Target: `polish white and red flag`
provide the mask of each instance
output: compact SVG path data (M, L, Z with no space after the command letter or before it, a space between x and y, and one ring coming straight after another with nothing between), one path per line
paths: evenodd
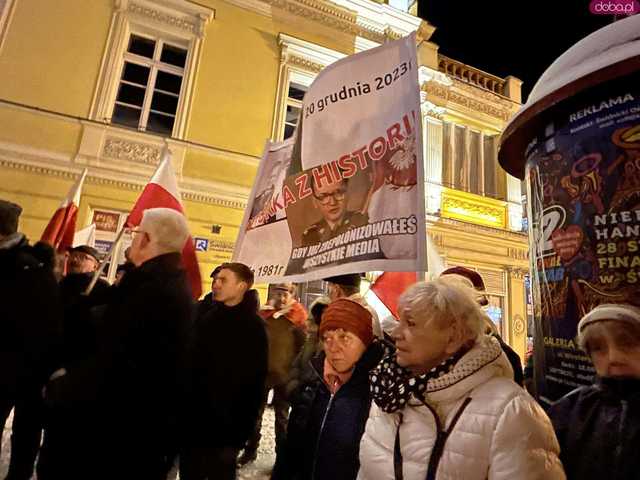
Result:
M56 250L60 252L64 251L73 245L78 211L81 195L82 188L87 172L85 168L80 177L72 187L50 220L41 237L42 242L50 244Z
M171 159L169 150L165 148L162 159L156 171L136 202L126 221L126 225L130 228L137 226L141 223L144 211L151 208L171 208L185 215L176 177L171 164ZM182 264L186 271L194 298L199 298L202 292L201 276L193 239L190 235L182 251Z
M399 319L398 302L400 296L407 288L415 283L418 279L416 272L385 272L372 284L371 289L379 299L396 318Z

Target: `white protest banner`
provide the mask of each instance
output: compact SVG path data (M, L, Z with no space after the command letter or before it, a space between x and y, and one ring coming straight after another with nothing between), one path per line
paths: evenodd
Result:
M425 230L422 132L415 35L407 37L338 61L321 71L305 95L295 140L277 143L267 143L234 252L234 260L249 265L254 271L258 282L290 281L301 282L341 274L368 271L419 271L425 269Z

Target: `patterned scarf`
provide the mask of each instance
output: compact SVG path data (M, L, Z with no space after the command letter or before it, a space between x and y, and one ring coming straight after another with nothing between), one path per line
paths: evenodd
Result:
M452 371L458 361L473 347L473 342L462 347L458 352L424 374L417 376L405 368L398 365L395 353L385 357L376 368L369 373L370 383L370 390L374 401L385 413L392 413L404 408L412 395L422 399L427 389L427 383L432 379L440 377Z

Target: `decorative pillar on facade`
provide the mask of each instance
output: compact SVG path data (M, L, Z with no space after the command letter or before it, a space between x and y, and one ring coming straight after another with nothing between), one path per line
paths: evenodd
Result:
M519 355L522 361L524 361L526 351L527 337L525 284L524 282L527 271L521 268L507 267L508 283L508 293L507 298L508 302L508 306L507 310L509 317L506 322L505 339Z
M517 178L507 174L507 190L508 212L509 220L508 225L510 230L517 231L522 231L522 219L523 215L522 204L521 181Z
M440 117L444 112L444 108L437 106L426 100L426 94L422 91L421 106L423 118L423 141L425 180L426 214L436 214L440 209L441 204L442 178L443 169L442 164L443 155L442 151L443 139L443 126Z

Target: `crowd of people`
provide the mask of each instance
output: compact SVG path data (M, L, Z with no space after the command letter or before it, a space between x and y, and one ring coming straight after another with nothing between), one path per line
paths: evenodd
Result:
M600 305L583 317L578 326L578 344L590 357L597 373L594 385L577 389L558 401L546 412L524 388L521 359L500 337L485 311L484 281L476 272L459 267L445 271L438 279L414 284L399 297L399 317L393 329L385 328L360 292L360 274L327 278L329 297L315 302L306 312L292 283L271 285L269 301L261 307L251 268L239 263L223 263L212 272L211 293L194 303L181 262L181 252L189 234L184 215L164 207L146 210L127 254L128 262L113 285L101 280L87 292L101 258L90 246L73 247L61 269L52 248L39 243L32 246L18 229L20 206L0 201L0 423L3 429L12 408L14 412L8 480L29 480L36 471L39 480L111 479L164 480L179 476L181 480L235 479L237 467L256 460L263 414L270 391L275 414L276 454L271 480L576 479L637 478L640 465L633 449L640 438L640 309L630 305Z

